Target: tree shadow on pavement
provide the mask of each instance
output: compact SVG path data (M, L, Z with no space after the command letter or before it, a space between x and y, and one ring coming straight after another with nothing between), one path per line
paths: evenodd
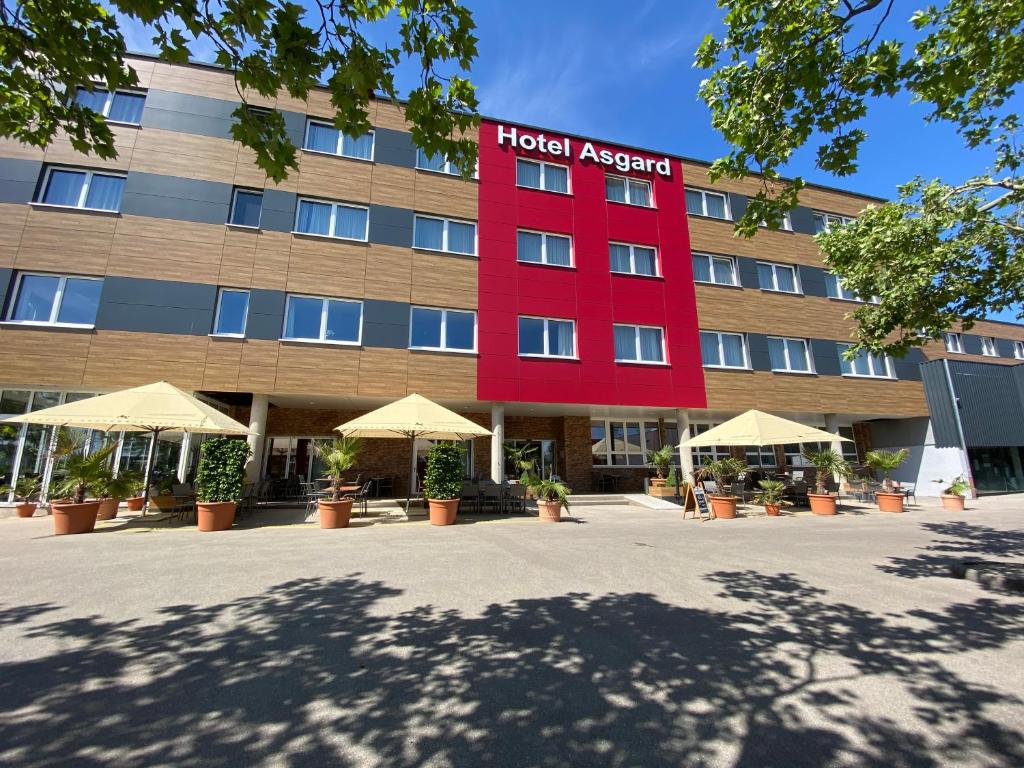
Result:
M571 594L492 605L478 616L426 605L394 614L387 605L400 591L357 574L340 579L295 580L243 599L212 606L167 606L158 621L113 623L94 616L47 622L45 615L27 615L22 635L54 641L64 649L39 658L0 664L0 763L19 766L100 765L520 766L840 766L1024 765L1021 736L1006 711L1021 705L1005 693L960 677L942 664L947 655L969 650L1000 648L1021 634L1022 610L1009 602L992 611L975 603L904 615L882 614L838 602L792 575L743 571L709 573L705 582L720 594L722 611L670 605L647 594Z
M876 566L882 571L907 578L921 578L951 575L950 567L964 560L975 559L1009 559L1024 560L1024 530L1000 529L969 522L954 521L938 523L924 523L920 526L935 537L929 544L921 548L921 553L912 557L890 557L887 563Z

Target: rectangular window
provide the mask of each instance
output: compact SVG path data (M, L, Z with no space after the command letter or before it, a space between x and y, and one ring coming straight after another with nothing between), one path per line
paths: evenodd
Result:
M981 339L982 354L985 356L990 356L994 357L998 356L998 353L995 340L993 337L983 336Z
M615 361L622 362L665 363L664 336L663 328L615 324L613 327L614 333Z
M625 244L621 243L610 243L610 271L617 273L650 276L658 276L657 252L655 248L651 247Z
M745 335L732 333L700 331L700 340L703 366L708 367L739 368L749 368Z
M214 335L238 337L244 337L246 325L249 299L249 290L225 289L220 289L214 326Z
M774 468L778 465L773 446L745 446L745 460L749 467L756 468Z
M95 88L91 91L84 87L78 87L75 99L76 103L101 115L111 122L133 125L139 126L146 97L144 93L129 91L111 91L101 88Z
M686 208L688 214L697 215L726 220L731 218L726 194L697 189L687 188L685 192L686 198Z
M446 159L441 155L428 155L425 150L421 148L417 148L416 169L431 171L456 176L462 176L456 165ZM472 177L476 178L478 175L475 171Z
M799 338L767 337L771 368L773 371L784 372L813 373L813 369L807 340Z
M1024 360L1024 341L1014 341L1014 355L1015 359Z
M891 365L888 357L874 354L863 351L853 360L847 360L843 354L853 345L841 343L837 345L842 373L846 376L851 376L881 378L892 378Z
M961 335L958 333L942 333L946 351L952 353L963 353L963 348Z
M366 241L368 237L368 207L308 199L299 199L296 218L295 233L317 235L351 240Z
M860 461L857 451L855 436L853 427L840 426L838 430L839 435L848 439L851 442L841 442L843 458L855 465Z
M693 264L694 280L698 282L735 286L739 285L735 260L731 257L719 256L696 253L692 256Z
M828 231L834 226L844 225L855 220L851 217L819 212L813 212L815 234Z
M518 230L517 235L517 260L521 262L567 267L572 265L572 257L571 240L569 236L522 230Z
M415 349L449 351L472 352L476 350L476 313L471 311L417 307L411 307L409 348Z
M793 266L759 261L757 265L759 286L761 290L791 293L800 293L797 268Z
M50 205L117 212L120 208L125 176L84 170L54 167L47 170L39 202Z
M233 196L231 213L229 223L236 226L259 228L263 196L263 192L240 189L236 189Z
M359 159L373 160L375 134L372 130L360 137L352 137L344 134L330 123L308 119L303 149L312 151Z
M610 175L606 175L606 200L644 207L653 207L651 185L649 181Z
M622 421L614 420L593 420L591 424L592 463L596 466L645 466L647 462L647 452L661 448L659 426L657 422Z
M18 279L8 321L32 324L89 327L95 323L103 281L99 278L32 273L20 273Z
M827 296L831 298L852 301L860 301L860 298L852 291L846 288L840 277L830 272L826 272L825 275Z
M573 320L530 317L520 316L519 321L519 354L526 356L539 356L565 358L575 358L575 324Z
M415 217L414 236L414 247L424 249L470 255L476 255L476 223L418 215Z
M287 299L284 333L284 340L307 340L343 344L360 344L361 338L363 305L361 301L289 295Z
M717 460L731 456L731 450L729 446L702 446L691 449L693 461L696 468L704 464L706 459ZM698 436L719 425L716 423L706 423L704 424L691 424L691 431L694 437Z
M569 169L565 166L519 158L517 162L517 186L569 194Z

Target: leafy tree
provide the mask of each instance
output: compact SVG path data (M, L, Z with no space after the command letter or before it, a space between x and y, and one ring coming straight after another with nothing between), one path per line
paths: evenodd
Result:
M477 52L472 15L455 0L316 0L311 10L285 0L115 0L3 0L0 13L0 135L45 148L63 130L76 150L106 159L116 157L113 133L100 115L68 98L78 87L96 83L111 89L137 86L137 76L125 61L126 43L113 11L149 26L161 59L175 64L189 61L190 47L203 40L214 45L215 63L233 71L241 104L233 113L232 137L255 151L257 164L276 182L297 166L296 148L287 136L281 112L247 109L247 101L254 94L275 98L280 90L302 100L324 79L336 112L335 126L352 136L364 135L371 127L366 110L373 92L398 99L393 70L406 59L419 66L420 81L407 96L405 111L415 143L431 154L449 157L467 177L475 168L477 147L463 132L479 122L474 86L460 74L441 74L450 69L467 72ZM363 29L380 25L397 14L399 45L373 45Z
M868 135L860 124L876 97L902 95L928 107L927 122L951 124L969 148L987 150L990 164L972 178L952 180L915 178L900 187L894 201L868 207L854 222L817 236L828 265L858 295L880 297L880 305L865 304L853 312L859 326L852 355L862 349L899 354L963 320L966 328L991 313L1019 306L1024 292L1024 263L1018 253L1024 233L1024 182L1019 175L1024 152L1019 144L1020 116L1012 109L1017 87L1024 76L1024 0L952 0L918 9L909 19L919 39L911 44L882 34L893 13L894 0L717 0L727 11L724 37L708 36L697 51L696 66L715 71L701 84L700 95L711 108L713 124L731 145L731 152L712 164L711 179L762 174L762 185L736 226L738 235L753 237L762 221L777 229L785 212L797 203L804 179L783 180L779 172L798 149L816 145L816 166L839 177L856 172L859 150Z

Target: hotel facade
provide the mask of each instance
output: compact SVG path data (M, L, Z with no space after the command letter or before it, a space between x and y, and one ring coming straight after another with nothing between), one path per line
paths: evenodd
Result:
M469 447L466 475L509 476L502 444L532 445L541 471L562 477L576 492L642 489L647 451L698 433L751 407L769 411L854 439L837 445L855 463L874 447L908 447L913 455L901 474L925 496L939 493L938 479L968 474L981 492L1023 489L1024 326L986 321L895 359L868 356L844 361L857 300L825 268L813 234L857 214L873 198L811 185L779 231L763 230L749 241L732 235L757 180L709 182L707 163L487 118L474 133L480 147L477 179L465 180L416 149L399 106L371 102L372 134L354 139L335 131L327 91L311 93L309 100L253 98L253 107L278 108L299 151L299 168L275 185L254 165L252 153L230 139L231 113L239 104L231 74L216 68L131 57L141 87L131 92L77 94L112 123L119 157L108 162L79 154L62 138L43 152L11 141L0 142L0 292L3 300L0 417L164 378L213 402L257 431L249 476L286 484L320 475L311 444L354 416L415 391L450 407L495 432ZM0 432L0 482L51 473L48 428L29 425ZM365 477L394 477L393 492L403 496L409 482L405 441L369 440L358 467ZM764 469L800 467L802 446L684 450L682 465L732 453ZM194 471L200 437L165 435L157 446L158 469L185 478ZM117 461L121 468L142 469L149 438L127 435L119 439ZM983 400L992 396L1015 399L1014 418L989 419Z

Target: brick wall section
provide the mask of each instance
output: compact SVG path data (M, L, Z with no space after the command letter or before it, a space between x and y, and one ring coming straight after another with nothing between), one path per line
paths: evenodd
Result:
M593 481L594 475L592 460L590 434L590 418L581 416L568 416L563 418L563 438L560 444L560 453L564 453L563 466L563 480L576 492L588 492L594 489Z

